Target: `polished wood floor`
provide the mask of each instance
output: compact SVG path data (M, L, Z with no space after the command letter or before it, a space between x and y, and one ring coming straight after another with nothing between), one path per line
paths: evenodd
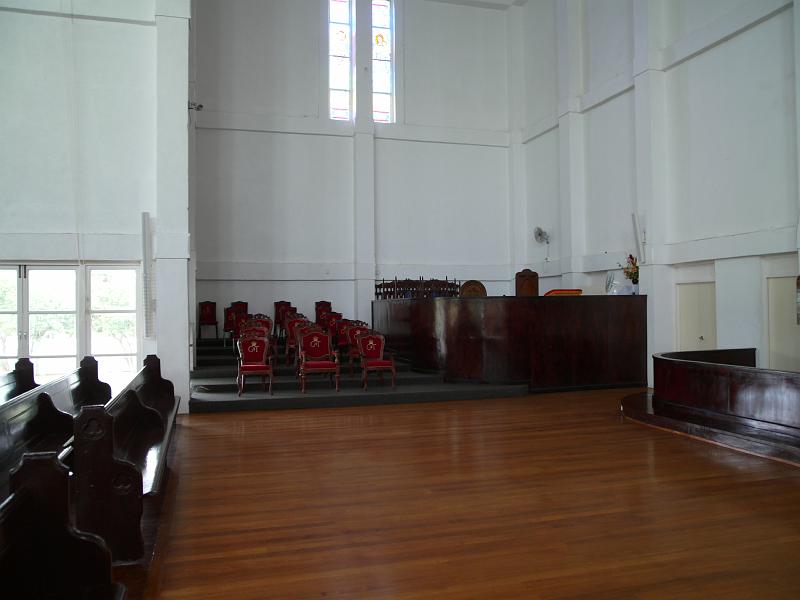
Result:
M468 402L184 416L180 423L178 445L179 474L169 536L154 597L204 599L450 599L800 598L800 469L619 420L619 399L630 391L614 390Z

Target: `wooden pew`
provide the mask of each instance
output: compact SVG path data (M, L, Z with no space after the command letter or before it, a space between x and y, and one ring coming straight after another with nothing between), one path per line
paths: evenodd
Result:
M58 460L55 453L26 454L19 467L10 474L11 493L0 506L0 579L3 597L24 600L66 599L117 600L125 598L126 592L124 586L111 582L111 557L108 549L100 537L78 531L70 525L69 508L69 469Z
M19 358L15 364L15 369L11 372L4 375L0 376L0 403L7 401L38 386L34 379L34 372L33 363L27 358Z
M111 387L97 379L97 361L89 355L82 360L80 368L65 376L43 385L37 386L0 404L0 501L7 496L10 471L18 464L23 454L27 452L64 452L63 458L68 461L73 433L73 418L84 404L104 404L111 399ZM30 364L29 373L18 380L24 384L33 382L33 367L28 359L20 359L26 370Z
M73 420L71 415L60 410L54 405L53 398L61 398L61 403L69 397L69 389L65 378L40 386L0 404L0 501L9 495L10 473L18 464L25 452L68 452L68 447L73 431Z
M173 384L161 377L159 358L151 354L145 359L143 368L122 392L103 406L83 406L74 422L74 460L76 499L76 521L79 528L100 535L109 544L114 562L148 561L151 557L156 532L142 529L143 514L158 515L163 497L162 492L166 479L167 462L179 401L175 396ZM157 519L149 519L154 527Z

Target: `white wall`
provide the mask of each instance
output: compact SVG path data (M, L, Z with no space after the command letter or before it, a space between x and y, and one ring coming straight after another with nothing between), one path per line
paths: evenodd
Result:
M675 285L699 280L716 282L718 342L721 347L755 346L763 366L767 336L766 277L796 275L798 239L797 104L794 66L798 47L794 32L798 22L790 1L674 0L666 2L643 0L585 1L531 0L509 10L509 20L524 22L510 48L523 48L521 64L512 64L512 71L525 80L523 105L513 113L512 140L517 135L527 149L523 173L511 175L527 183L527 227L551 227L559 254L529 242L527 257L549 287L572 285L600 291L606 270L621 275L617 265L629 251L642 258L642 293L649 293L648 326L650 352L676 348ZM631 213L638 213L645 247L643 256L636 245ZM554 71L558 98L552 97Z
M156 26L147 22L134 24L96 19L72 19L65 16L11 12L0 2L0 107L5 115L0 124L0 196L4 207L0 226L0 256L5 260L75 260L140 259L140 212L155 212L155 98Z
M197 101L205 105L197 117L196 153L197 298L217 301L219 316L230 299L245 299L271 313L273 301L287 299L311 313L315 299L330 299L343 314L368 319L373 279L418 276L483 280L491 294L510 294L509 221L507 25L505 11L421 0L396 2L397 123L374 126L361 110L356 123L329 121L327 114L327 4L322 0L286 0L274 2L197 0L193 33L196 37ZM370 87L359 67L357 88ZM357 0L368 11L371 3Z
M150 212L155 228L154 255L158 294L154 299L158 309L146 316L158 324L154 335L144 341L142 353L160 353L164 375L174 381L177 394L188 397L188 179L186 122L189 2L185 0L140 0L136 2L27 0L0 0L0 109L4 116L0 124L0 185L0 263L107 261L137 263L142 261L141 212Z

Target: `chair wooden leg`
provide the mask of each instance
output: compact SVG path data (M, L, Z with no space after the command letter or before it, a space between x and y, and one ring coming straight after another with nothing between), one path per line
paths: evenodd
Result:
M337 370L335 374L336 390L338 393L340 390L340 373L338 369Z
M270 374L269 379L269 394L272 395L273 395L273 376L274 375Z
M300 385L301 393L305 393L305 374L301 373L300 376Z
M393 367L391 371L392 389L396 388L395 387L396 381L396 372L394 368Z
M366 369L362 369L362 387L364 391L367 391L368 387L368 373Z

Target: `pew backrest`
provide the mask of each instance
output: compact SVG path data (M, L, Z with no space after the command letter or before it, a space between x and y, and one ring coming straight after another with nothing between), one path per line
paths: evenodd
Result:
M97 600L119 600L125 597L125 588L111 581L111 559L109 551L101 538L78 531L70 525L69 469L59 462L55 453L26 454L20 465L11 475L11 493L0 506L0 580L4 597L25 599L64 598L91 598Z
M155 355L148 355L143 362L143 368L138 372L127 386L114 398L108 402L109 407L120 401L130 391L136 392L143 404L156 410L161 416L165 424L169 425L173 422L178 406L179 400L174 393L174 387L171 381L165 379L161 376L160 359Z
M0 500L8 496L9 490L10 473L25 452L46 451L61 452L68 443L72 435L72 416L57 405L70 398L66 378L61 378L42 386L35 388L0 405Z
M34 379L34 370L33 363L27 358L21 358L16 361L14 370L4 375L0 376L0 404L1 404L38 386Z

